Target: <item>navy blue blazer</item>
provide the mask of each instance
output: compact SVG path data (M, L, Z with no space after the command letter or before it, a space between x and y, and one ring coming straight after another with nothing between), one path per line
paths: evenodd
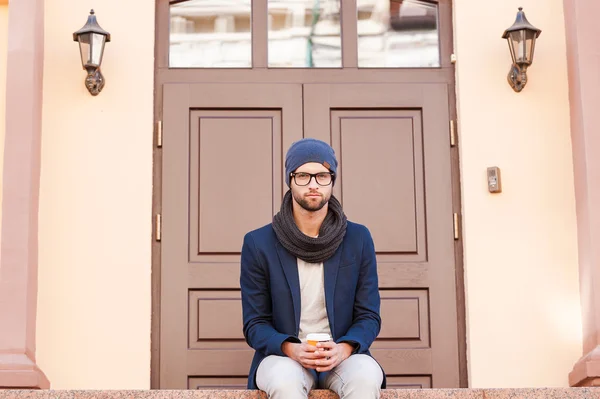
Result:
M301 304L297 259L280 244L271 224L245 234L241 257L241 286L243 313L243 332L247 342L255 351L249 374L248 389L258 389L255 380L256 372L261 361L269 355L285 356L281 348L283 341L301 342L298 338ZM355 353L370 355L369 348L381 329L380 300L375 252L371 234L365 226L348 222L346 234L342 243L332 257L324 262L324 282L327 314L333 339L336 343L347 342L356 346ZM385 372L382 387L385 388Z

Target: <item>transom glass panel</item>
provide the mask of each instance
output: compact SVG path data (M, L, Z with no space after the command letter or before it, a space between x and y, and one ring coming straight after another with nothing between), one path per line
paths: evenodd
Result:
M268 38L268 67L294 67L301 68L342 67L342 52L341 45L340 0L268 0L268 21L269 25Z
M358 67L440 67L440 60L438 10L438 5L436 1L422 0L357 0L358 12Z
M170 67L215 68L247 68L252 66L251 25L251 0L190 0L181 2L172 1L170 7L170 46L169 63Z
M341 0L267 0L268 10L266 26L258 28L269 33L267 43L255 42L258 49L252 49L252 0L171 0L169 10L170 23L169 38L169 68L252 68L253 51L263 55L266 47L268 56L267 63L269 68L342 68L342 47L341 8L345 2ZM356 0L357 10L357 37L343 37L353 49L353 40L357 46L358 66L364 68L431 68L440 66L439 9L436 0ZM345 36L355 36L351 33Z

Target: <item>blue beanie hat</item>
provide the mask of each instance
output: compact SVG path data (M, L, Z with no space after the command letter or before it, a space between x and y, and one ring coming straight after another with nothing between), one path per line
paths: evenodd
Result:
M322 164L333 173L336 173L338 164L333 148L328 144L319 140L311 138L305 138L293 143L289 149L286 156L285 165L286 177L285 175L286 184L290 187L290 174L302 165L310 162L314 162Z

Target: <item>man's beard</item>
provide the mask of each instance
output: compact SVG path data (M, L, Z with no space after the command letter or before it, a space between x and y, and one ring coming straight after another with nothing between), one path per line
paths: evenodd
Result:
M329 202L330 196L326 197L322 195L321 197L321 201L317 203L312 202L307 198L303 197L301 194L292 192L293 198L304 210L311 212L315 212L320 210Z

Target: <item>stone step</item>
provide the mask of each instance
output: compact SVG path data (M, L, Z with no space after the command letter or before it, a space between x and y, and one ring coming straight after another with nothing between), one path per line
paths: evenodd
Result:
M261 391L238 390L114 390L36 390L0 390L0 399L210 399L266 399L266 395ZM381 399L445 399L449 398L462 399L600 399L600 388L533 388L531 389L443 389L399 390L391 389L382 391ZM310 393L309 399L338 399L337 395L327 390L315 390Z

